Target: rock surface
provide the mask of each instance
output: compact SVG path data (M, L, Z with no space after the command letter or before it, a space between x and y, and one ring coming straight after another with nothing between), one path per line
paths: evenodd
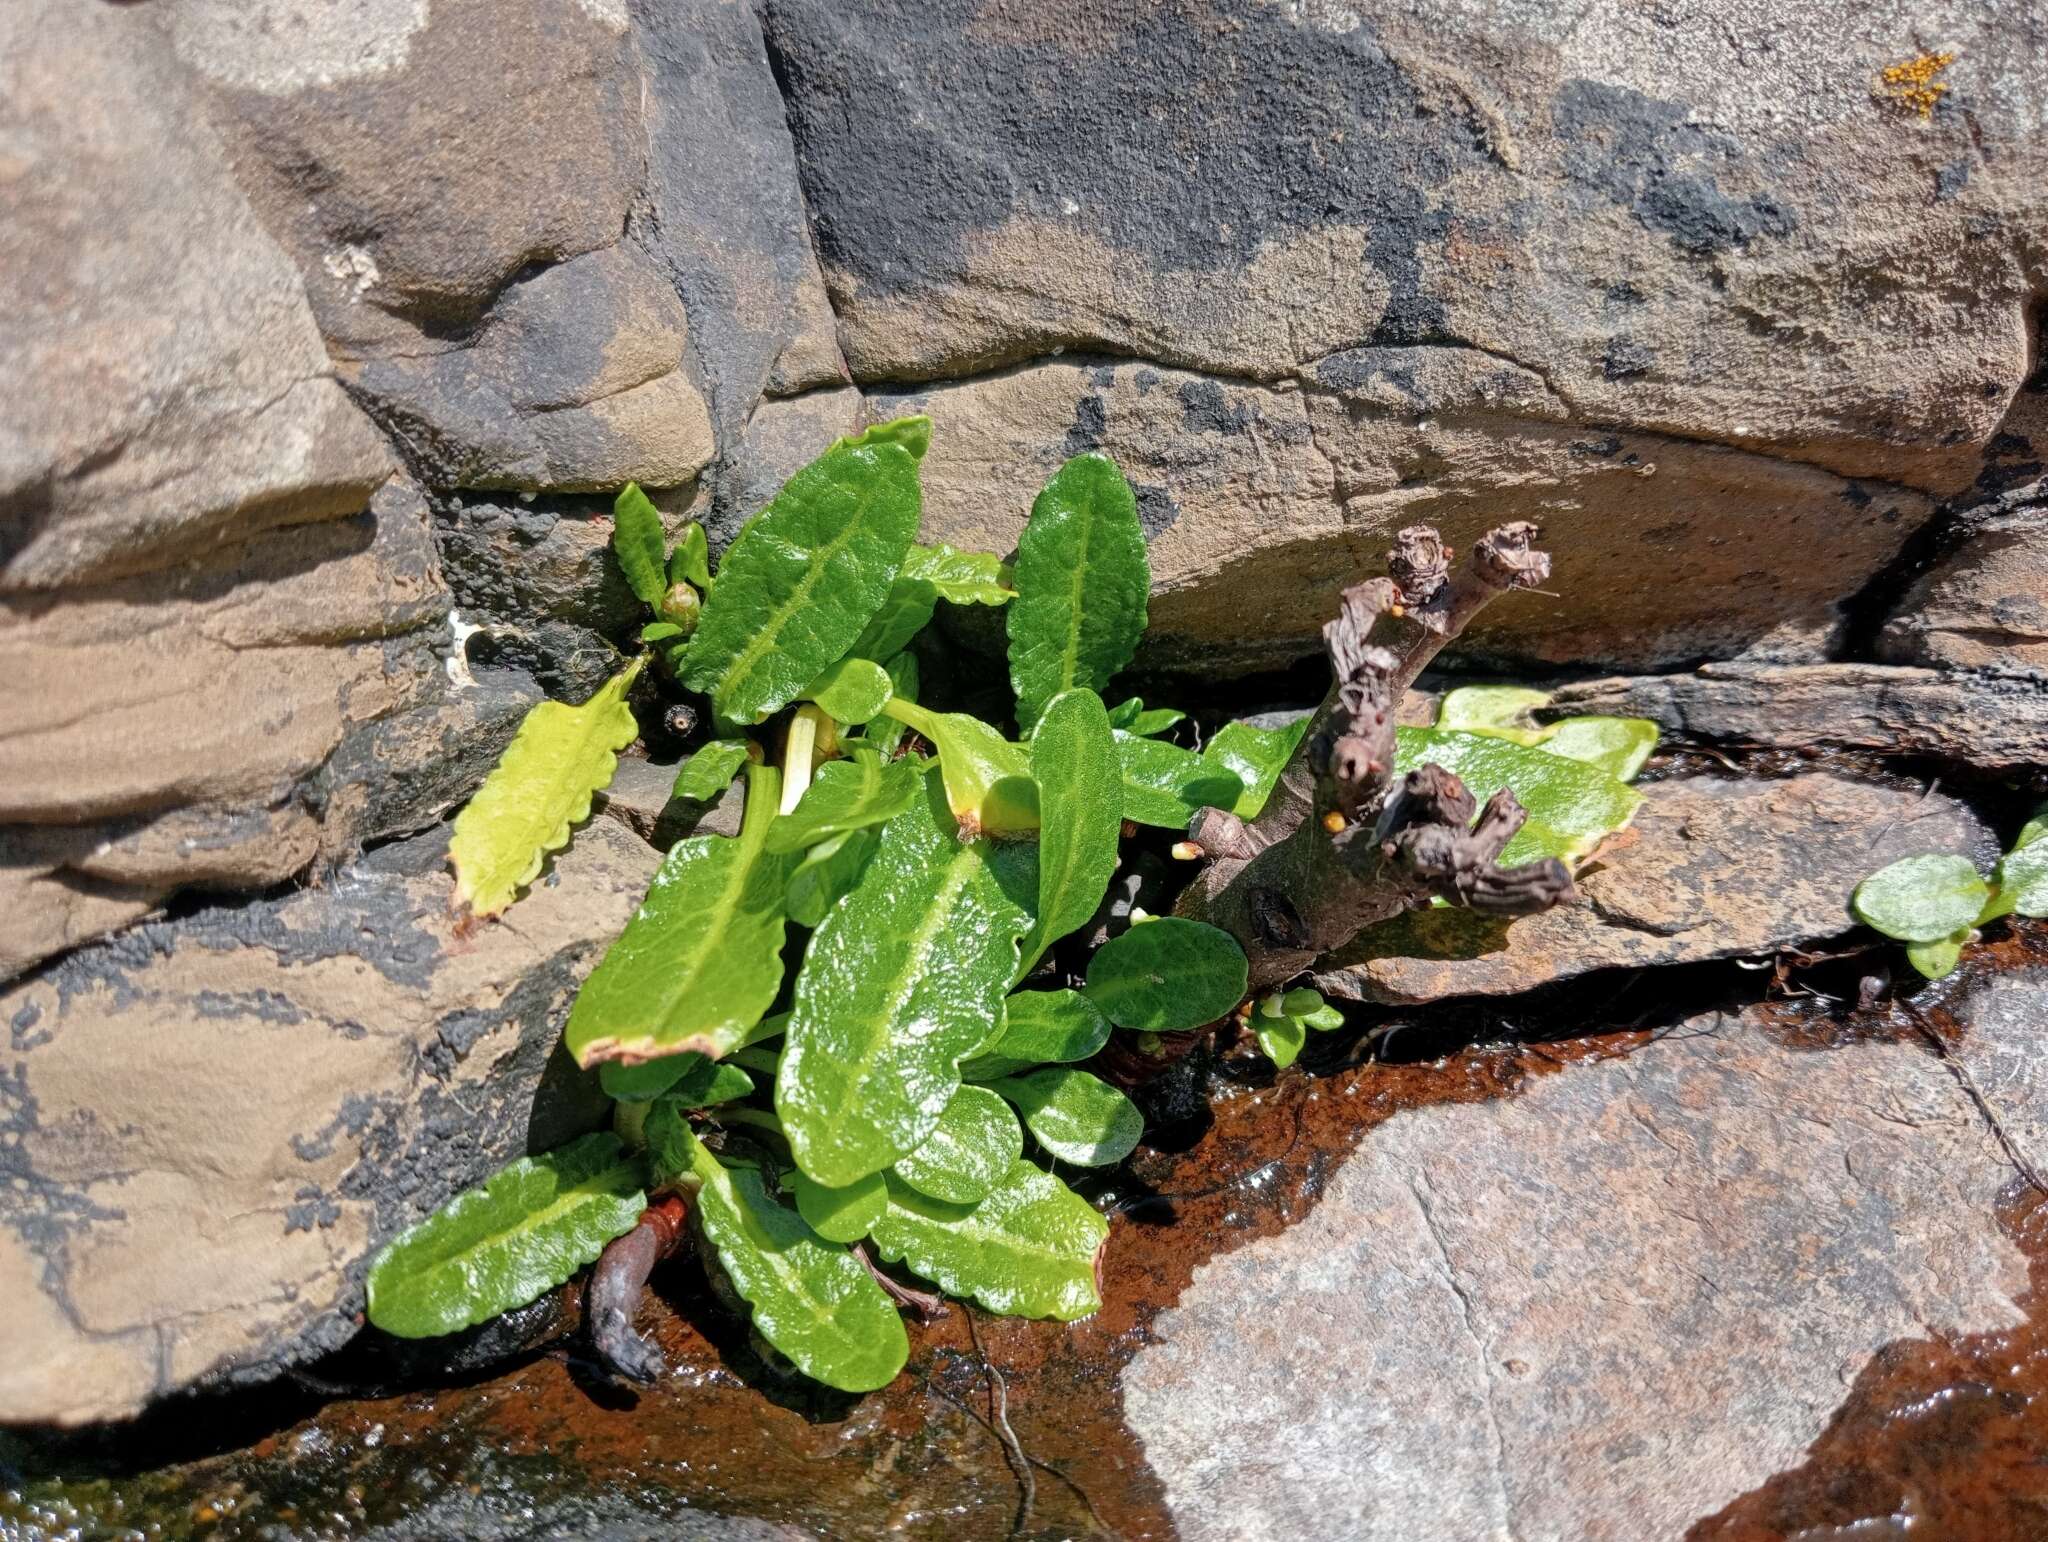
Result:
M557 1049L561 1025L575 987L638 904L659 857L619 824L595 820L501 924L456 936L440 837L387 847L322 887L152 924L81 950L0 996L11 1051L0 1087L0 1259L0 1422L79 1422L131 1415L152 1398L199 1381L261 1379L341 1343L354 1332L367 1262L381 1242L516 1154L549 1147L595 1119L603 1105Z
M1929 669L1863 664L1792 666L1716 663L1685 674L1600 679L1563 685L1553 693L1551 708L1559 713L1637 716L1656 720L1666 735L1695 742L1797 749L1837 747L1954 760L1992 771L2048 764L2048 680L2031 674L1956 674Z
M1606 1542L1673 1536L1802 1456L1869 1355L1890 1340L2013 1325L2025 1259L1995 1224L1991 1205L2014 1171L1949 1070L1915 1044L1868 1043L1819 1053L1785 1047L1745 1018L1710 1016L1619 1058L1581 1062L1536 1078L1511 1100L1401 1113L1368 1135L1304 1223L1205 1264L1124 1375L1124 1406L1189 1542L1276 1537L1402 1542L1419 1537ZM2048 1093L2047 1061L2014 1055L2029 1101Z
M1503 922L1460 909L1417 910L1369 933L1320 963L1314 983L1327 994L1386 1003L1420 1003L1454 996L1511 994L1598 969L1642 967L1757 954L1838 936L1857 925L1847 901L1858 881L1897 858L1926 851L1963 853L1988 866L1998 854L1994 836L1965 805L1941 795L1872 786L1834 775L1814 774L1779 780L1688 778L1649 784L1627 841L1579 877L1580 901L1532 916Z
M2048 484L2036 483L2000 499L1966 520L1958 544L1912 585L1877 639L1880 656L1897 663L2008 671L2048 668Z

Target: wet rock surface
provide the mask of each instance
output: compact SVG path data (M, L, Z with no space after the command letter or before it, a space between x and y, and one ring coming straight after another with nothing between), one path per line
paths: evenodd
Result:
M1903 1514L1963 1542L2028 1535L2028 1465L2048 1438L2048 1325L2026 1276L2048 1239L2013 1198L2013 1171L1962 1085L1900 1011L1840 1019L1812 998L1602 1031L1609 991L1570 993L1517 1044L1467 1044L1499 1020L1441 1007L1393 1041L1326 1035L1286 1074L1238 1046L1187 1099L1156 1101L1149 1142L1098 1200L1115 1217L1103 1264L1105 1311L1073 1326L948 1315L912 1332L911 1369L886 1392L855 1401L786 1380L764 1365L686 1259L666 1267L639 1319L673 1365L669 1377L630 1396L594 1379L571 1338L487 1382L425 1383L316 1411L305 1393L201 1420L172 1407L145 1434L0 1445L17 1496L0 1504L131 1523L211 1509L221 1538L293 1524L335 1535L416 1536L421 1515L513 1536L522 1517L624 1514L645 1531L734 1516L808 1536L1374 1536L1482 1535L1510 1502L1519 1534L1773 1538ZM1922 993L1933 1030L1959 1052L1975 1033L1952 1008L1988 981L2042 967L2037 928L1989 941L1948 990ZM1607 1531L1585 1530L1648 1485L1656 1462L1675 1477ZM998 1408L1030 1473L1030 1498L1009 1463Z
M1834 938L1856 926L1847 898L1862 878L1897 858L1922 852L1962 852L1988 867L1998 851L1993 835L1967 806L1936 792L1880 787L1834 775L1816 774L1772 780L1685 776L1652 784L1627 836L1579 879L1580 901L1509 922L1460 909L1418 910L1373 930L1317 966L1315 984L1335 996L1386 1003L1422 1003L1456 996L1515 994L1593 970L1664 965L1764 953Z
M602 1115L603 1102L558 1051L559 1030L575 987L638 903L658 854L614 822L588 826L507 922L461 936L450 913L444 834L386 847L318 888L157 922L79 951L0 995L10 1050L0 1088L0 1274L10 1309L0 1316L0 1406L8 1420L70 1423L130 1416L152 1398L205 1379L264 1380L353 1336L367 1260L381 1242L516 1154L550 1147Z

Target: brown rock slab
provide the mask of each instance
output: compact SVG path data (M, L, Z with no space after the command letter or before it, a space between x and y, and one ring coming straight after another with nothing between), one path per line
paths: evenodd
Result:
M1113 455L1136 488L1154 579L1145 662L1161 668L1259 669L1314 653L1344 586L1381 569L1396 530L1426 521L1463 546L1503 520L1535 521L1556 561L1551 595L1520 595L1491 609L1457 646L1465 659L1648 668L1735 652L1817 661L1840 632L1839 605L1878 571L1933 508L1926 495L1896 487L1868 497L1835 474L1753 453L1645 432L1587 432L1538 375L1471 348L1433 346L1352 350L1317 361L1299 380L1265 384L1129 363L1052 362L909 392L868 392L872 415L928 410L937 424L924 466L926 536L1001 553L1012 549L1035 492L1067 456L1087 448ZM1761 546L1795 542L1811 561L1762 562Z
M2048 680L2029 674L1960 673L1872 664L1777 665L1733 662L1708 664L1686 674L1607 678L1561 685L1551 702L1558 712L1636 716L1654 719L1668 735L1695 742L1794 749L1849 748L1903 756L1933 756L2000 771L2048 763Z
M602 1103L558 1051L559 1031L575 988L640 901L659 856L617 823L594 820L501 923L456 935L440 837L385 847L322 887L150 924L79 950L0 996L13 1053L0 1088L0 1277L10 1307L0 1314L0 1422L76 1423L130 1415L151 1399L201 1381L256 1380L338 1345L354 1332L368 1260L386 1239L516 1154L548 1148L600 1116Z
M2048 484L2036 483L1965 519L1957 545L1911 586L1880 634L1877 648L1883 658L1898 663L2010 671L2048 668L2048 505Z
M386 444L338 384L294 267L270 239L236 182L197 96L182 79L149 12L24 0L0 16L0 54L9 59L9 87L0 107L8 213L0 238L0 374L11 386L0 436L0 592L40 590L158 571L278 527L355 516L395 466Z
M1420 1003L1453 996L1513 994L1598 969L1640 967L1761 954L1840 935L1856 925L1848 899L1859 880L1897 858L1921 852L1960 852L1989 863L1997 853L1993 835L1965 805L1937 793L1927 795L1818 773L1777 780L1694 777L1647 784L1629 836L1579 877L1580 900L1534 916L1503 920L1451 908L1415 911L1368 932L1318 966L1316 986L1340 997L1389 1003Z
M1123 1376L1124 1408L1187 1539L1570 1538L1598 1542L1674 1537L1773 1474L1798 1463L1869 1356L1889 1341L2014 1326L2028 1270L1992 1212L2014 1171L1950 1070L1916 1044L1868 1042L1823 1052L1788 1048L1742 1016L1709 1016L1618 1058L1575 1062L1504 1100L1403 1112L1369 1133L1303 1223L1204 1264ZM2024 1095L2041 1099L2048 1059L2031 1056Z

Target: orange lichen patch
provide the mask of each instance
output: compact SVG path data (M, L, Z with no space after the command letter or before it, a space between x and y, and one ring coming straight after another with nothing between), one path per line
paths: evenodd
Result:
M1923 52L1915 57L1884 69L1879 75L1886 94L1894 101L1914 111L1923 119L1929 118L1940 99L1951 87L1937 78L1957 56L1953 51L1939 53Z

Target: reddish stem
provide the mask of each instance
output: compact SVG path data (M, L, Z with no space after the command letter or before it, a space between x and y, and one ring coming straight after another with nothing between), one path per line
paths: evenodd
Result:
M586 1296L586 1315L592 1346L600 1360L620 1375L639 1382L653 1381L666 1368L658 1349L635 1330L633 1323L644 1289L655 1265L681 1248L689 1208L681 1195L667 1194L649 1204L635 1228L607 1245L593 1270Z

